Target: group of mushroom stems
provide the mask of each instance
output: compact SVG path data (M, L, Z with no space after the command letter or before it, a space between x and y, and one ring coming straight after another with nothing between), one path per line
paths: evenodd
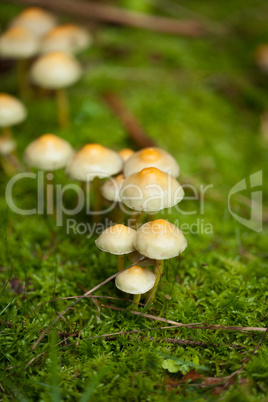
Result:
M155 215L160 211L174 206L183 199L184 191L176 178L179 176L179 166L175 159L167 152L159 148L145 148L137 152L127 148L117 152L98 144L87 144L76 152L67 141L53 134L44 134L29 144L24 153L24 161L29 168L49 173L63 168L70 179L80 183L84 192L88 186L94 198L94 219L99 218L105 203L114 206L116 224L105 229L96 241L97 247L101 250L118 256L118 273L115 281L117 288L126 293L134 295L133 303L137 308L142 294L146 294L145 303L152 304L164 267L164 261L179 256L187 246L187 242L181 230L165 219L155 219ZM60 121L61 125L66 125L68 118L66 97L63 90L77 81L81 75L81 67L73 54L88 47L91 43L91 36L85 29L73 24L56 26L55 16L39 8L31 8L24 11L11 22L9 29L0 36L0 56L17 59L24 81L23 88L27 82L26 71L33 83L45 89L56 90L58 96ZM6 93L0 93L0 126L3 132L0 138L0 157L5 170L5 160L15 151L16 144L11 131L11 127L22 122L27 116L26 108L20 100ZM123 225L126 214L135 216L136 227ZM47 197L47 212L53 211L53 198ZM129 268L125 267L125 254L133 264ZM26 60L31 68L21 69ZM44 182L46 195L48 185ZM154 266L154 271L148 268Z
M175 159L165 150L154 147L142 149L136 152L127 148L117 152L98 144L87 144L76 152L67 141L53 134L45 134L29 144L24 153L24 161L31 168L48 173L60 169L64 169L68 178L81 184L81 189L89 188L95 200L101 200L94 207L94 219L101 216L103 204L113 204L117 219L115 224L105 229L96 241L97 247L101 250L118 256L118 274L116 278L116 286L125 293L134 295L135 309L139 302L141 295L147 293L145 303L149 304L153 302L158 285L163 272L164 260L179 256L187 246L187 242L181 230L165 219L155 219L155 215L160 211L174 206L183 199L184 192L182 187L176 178L179 174L179 166ZM124 216L126 212L130 215L134 214L136 224L132 227L124 225ZM126 270L124 256L128 256L133 265ZM154 272L147 268L154 265ZM47 205L47 210L52 210L51 206Z

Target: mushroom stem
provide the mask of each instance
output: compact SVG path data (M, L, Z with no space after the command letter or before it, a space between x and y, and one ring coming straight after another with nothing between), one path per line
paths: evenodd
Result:
M61 88L56 90L57 101L58 105L58 116L59 124L61 128L64 128L69 125L69 105L67 93L65 89L63 88Z
M97 222L98 224L102 206L102 202L100 190L101 181L99 177L95 177L93 181L92 182L92 188L94 200L93 201L93 212L94 210L93 220L96 224Z
M12 135L12 131L10 127L3 127L2 129L2 133L3 137L10 138L14 137Z
M44 189L45 203L46 207L46 211L47 215L54 215L54 205L53 182L53 177L54 177L52 172L49 171L45 173Z
M7 158L1 155L0 156L0 165L7 176L13 176L16 170L15 171L14 167Z
M24 98L29 98L30 94L30 88L28 80L28 60L26 59L19 59L17 62L17 75L20 97L26 99Z
M120 255L118 255L118 272L122 271L124 268L124 254Z
M164 260L156 260L156 264L155 267L154 272L156 276L156 280L154 285L152 289L148 292L145 300L145 303L148 304L152 303L154 301L158 285L161 278L162 273L164 268Z
M143 221L147 215L148 214L144 211L141 211L137 216L135 220L136 220L135 225L137 229L139 226Z
M121 208L121 203L119 202L117 202L113 211L112 216L113 221L119 224L123 223L125 217L125 213L124 212Z
M135 304L135 308L138 307L141 297L141 294L135 294L133 298L133 304Z

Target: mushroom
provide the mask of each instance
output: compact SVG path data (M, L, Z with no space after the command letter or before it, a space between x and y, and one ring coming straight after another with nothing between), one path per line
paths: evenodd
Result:
M41 8L35 7L31 7L24 10L17 16L11 21L11 26L20 27L26 28L34 34L40 37L44 35L52 29L56 24L56 19L54 15L48 12Z
M26 109L22 102L18 99L11 95L4 93L0 93L0 127L2 127L3 135L5 137L10 137L12 136L10 127L20 123L26 119L27 113Z
M53 134L44 134L29 144L25 151L24 155L24 159L27 164L32 167L48 172L49 173L45 176L44 191L46 193L47 205L47 209L48 213L53 213L53 198L52 187L50 184L48 187L48 180L53 179L52 171L64 168L66 166L73 154L73 150L69 143Z
M98 248L102 250L111 254L118 255L118 271L124 270L124 255L133 252L135 249L133 244L136 235L136 231L129 227L125 226L121 224L117 224L109 227L102 232L95 242Z
M0 40L0 56L17 60L17 69L18 83L21 95L22 96L27 96L29 91L27 74L28 74L28 59L33 56L37 55L39 48L39 39L30 31L23 27L19 26L14 26L9 29L1 35Z
M64 127L68 124L69 118L68 101L65 89L78 81L81 76L82 72L79 62L70 54L62 52L52 52L38 58L33 65L30 72L31 78L34 83L43 88L56 90L58 105L58 113L60 126Z
M124 216L124 212L121 201L119 193L122 187L125 178L123 174L121 174L117 176L108 180L102 185L100 189L102 197L106 200L110 202L114 207L115 205L115 216L114 218L116 222L121 223L123 220Z
M155 260L151 259L148 258L141 254L136 250L134 251L128 255L128 258L132 263L136 263L140 265L138 266L146 267L155 265Z
M148 222L143 225L138 229L134 243L136 250L147 257L156 260L155 270L156 278L155 284L146 297L146 303L152 303L155 297L156 290L162 274L164 266L164 260L173 258L181 254L187 246L187 241L180 229L164 219L159 219L154 221Z
M125 149L122 149L118 152L121 157L125 163L135 152L132 149L128 148L123 148Z
M92 181L92 184L94 188L94 196L95 200L94 205L95 215L97 215L101 205L100 192L100 179L109 177L118 173L122 170L123 162L118 153L99 144L87 144L73 156L68 165L66 171L67 174L70 178L78 181L87 183Z
M177 177L179 176L179 166L175 159L167 152L159 148L149 147L151 148L145 148L135 153L131 156L127 160L124 166L124 174L126 178L132 174L140 171L145 168L150 167L155 167L163 171L171 174L172 176Z
M65 24L56 27L46 34L41 43L41 53L46 53L56 51L62 51L72 53L77 53L89 47L92 42L92 38L88 31L84 28L80 26L73 24Z
M183 199L184 193L183 189L176 179L171 175L151 166L150 168L146 168L137 173L135 173L126 178L120 191L120 197L122 202L130 208L136 211L142 211L154 213L163 209L171 207L177 204Z
M16 149L16 145L15 141L11 138L4 136L0 136L0 159L3 170L9 175L11 176L14 172L15 171L14 166L14 160L11 159L11 155L14 150Z
M134 295L133 303L138 306L142 294L147 292L154 287L156 280L156 275L148 269L135 265L116 276L115 283L117 288L122 291Z

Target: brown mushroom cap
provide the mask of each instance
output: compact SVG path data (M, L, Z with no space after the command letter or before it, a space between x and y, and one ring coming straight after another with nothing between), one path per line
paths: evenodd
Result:
M184 192L181 186L174 177L156 168L152 167L150 168L146 168L139 172L131 175L125 180L120 191L120 197L122 202L130 208L137 211L158 211L162 209L174 206L181 201L184 195Z
M114 151L99 144L87 144L79 151L74 155L67 167L66 172L72 179L80 181L92 181L96 177L104 178L118 173L122 170L123 162L121 158L118 153Z
M125 177L127 177L142 170L142 169L150 167L155 167L161 170L170 174L175 177L178 177L179 173L179 166L175 159L167 152L159 148L152 147L148 148L145 148L139 151L134 153L126 162L124 166L124 173Z
M158 260L169 259L177 256L183 252L187 246L187 241L180 229L174 225L167 221L163 219L158 219L144 224L138 229L134 243L135 248L142 254L149 258Z
M23 27L17 26L12 27L2 34L0 38L0 55L4 57L17 59L24 58L28 58L37 54L39 49L39 41L37 37L30 31Z
M97 247L103 251L113 254L118 255L128 254L135 250L133 243L136 235L136 230L121 224L117 224L109 227L102 232L100 236L96 239L95 244L96 242Z
M67 164L73 154L73 150L69 143L53 134L45 134L40 137L31 143L26 149L24 156L25 161L29 166L46 171L52 171L58 169L64 168Z
M0 127L9 127L20 123L26 119L27 113L26 109L23 103L18 99L13 96L10 95L5 93L0 93Z
M17 16L11 21L11 26L19 26L27 29L37 36L42 36L52 29L56 24L56 19L54 15L46 11L41 8L35 7L31 7L24 10Z
M85 49L89 47L92 42L92 38L88 31L84 28L74 24L65 24L56 27L46 34L41 43L41 53L47 53L57 51L61 51L65 52L76 53Z
M55 89L64 88L72 85L79 80L82 74L82 70L80 65L76 58L70 54L62 52L53 52L44 55L38 58L33 65L30 72L31 78L34 83L39 86L45 88L51 89Z
M156 276L153 272L146 268L141 267L136 265L124 271L117 276L115 280L116 287L122 291L131 294L141 294L145 293L151 289L155 285Z

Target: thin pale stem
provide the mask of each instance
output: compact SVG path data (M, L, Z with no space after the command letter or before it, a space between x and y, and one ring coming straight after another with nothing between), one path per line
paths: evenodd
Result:
M118 272L122 271L124 268L124 255L118 255Z
M121 224L123 223L125 218L125 214L123 210L121 208L121 203L117 202L115 207L113 211L112 216L113 221L117 223L117 224Z
M61 128L64 128L69 125L69 105L67 93L65 89L63 88L59 89L57 89L56 93L58 105L58 116L59 124Z
M134 295L133 299L133 303L135 306L135 310L138 306L141 298L141 294L136 294L137 295Z
M28 79L28 60L26 59L19 59L17 62L17 77L20 95L21 98L26 99L24 98L29 98L31 93L30 87Z
M46 213L49 215L53 215L54 213L54 195L53 188L54 182L53 180L54 176L52 172L49 171L45 173L44 190L45 197Z
M94 213L93 218L94 222L97 223L100 221L100 217L102 206L102 201L100 189L101 183L101 181L99 177L95 177L93 181L92 181L93 201L93 209Z
M164 267L164 260L156 260L156 264L155 267L154 272L156 276L156 280L154 285L152 289L148 292L145 301L145 303L148 304L152 303L154 301L158 285L162 275Z

